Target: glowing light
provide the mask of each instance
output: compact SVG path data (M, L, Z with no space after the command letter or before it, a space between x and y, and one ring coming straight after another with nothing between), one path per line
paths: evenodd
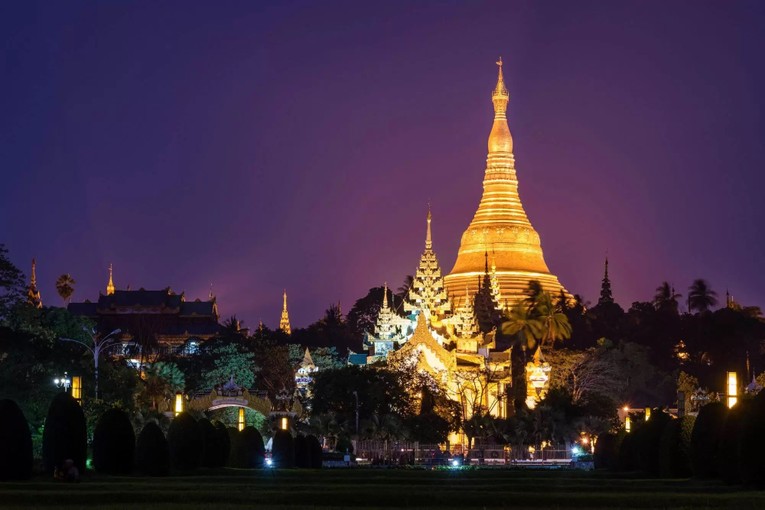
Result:
M281 430L288 430L289 423L288 422L288 418L286 417L282 417L281 420L280 426Z
M265 463L266 467L270 467L269 468L273 466L273 462L272 458L268 457L265 459Z
M645 410L645 421L647 421L650 419L651 415L651 409L650 407L646 407Z
M630 409L628 405L624 405L626 406L623 406L623 411L625 412L629 412Z
M175 398L175 416L177 416L181 413L183 412L183 396L181 392L177 392Z
M80 405L82 404L82 381L81 376L72 376L72 397L77 400Z
M732 408L737 402L738 385L737 384L737 372L727 372L727 407Z
M589 442L589 438L587 436L583 436L581 439L582 444L587 445Z
M238 414L238 430L241 431L244 429L246 424L245 419L245 415L244 408L240 406Z
M627 416L625 420L625 430L628 434L631 430L631 420L629 416Z
M571 451L574 456L581 454L581 450L580 447L576 446L572 447Z

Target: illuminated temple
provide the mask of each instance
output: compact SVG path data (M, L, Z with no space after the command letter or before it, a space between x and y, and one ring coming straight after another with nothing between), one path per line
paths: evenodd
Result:
M502 62L500 58L497 84L492 93L494 119L488 142L488 153L483 185L483 195L473 219L463 235L455 264L452 270L445 278L446 291L452 300L475 294L484 275L487 253L492 257L492 286L497 294L501 293L501 305L505 307L525 297L524 292L531 280L539 281L545 291L557 295L562 291L570 297L556 277L549 270L544 259L539 235L529 221L518 194L518 183L513 152L513 140L509 129L506 115L509 95L503 79Z

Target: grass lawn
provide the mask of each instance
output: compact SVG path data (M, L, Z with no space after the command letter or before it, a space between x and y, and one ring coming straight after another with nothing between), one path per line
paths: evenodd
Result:
M725 508L741 510L765 508L765 492L743 491L714 482L679 480L655 480L567 471L472 470L446 471L356 469L351 470L291 471L270 470L256 471L225 469L190 476L161 478L86 476L79 484L68 484L40 478L27 482L0 483L0 508L101 509L206 509L221 510L247 508L263 509L402 508L474 509L493 508L529 509L534 508L595 508L688 509Z

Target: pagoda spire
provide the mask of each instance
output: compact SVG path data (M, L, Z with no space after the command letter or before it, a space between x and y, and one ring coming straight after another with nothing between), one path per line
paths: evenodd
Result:
M608 259L606 256L604 267L604 276L602 281L600 297L598 301L598 305L606 304L610 304L614 301L612 296L611 285L608 272Z
M387 285L387 280L384 284L384 292L382 308L387 309L388 307L388 301L387 294L388 290Z
M111 263L109 265L109 277L106 289L106 295L113 295L115 291L115 287L113 281L113 267Z
M432 219L430 207L428 203L427 225L426 236L426 241L425 245L427 250L432 249L432 244L431 223Z
M290 323L287 306L287 294L285 289L283 293L283 309L281 314L280 323L280 329L289 336L291 333L291 328Z
M481 254L492 248L495 270L491 270L502 290L502 296L511 306L525 298L525 291L530 281L538 281L545 291L557 295L562 290L569 296L555 275L550 272L544 259L540 238L528 219L519 195L513 141L507 118L509 94L503 75L503 62L501 58L496 63L498 67L496 84L491 93L494 114L492 126L488 139L488 148L481 200L470 224L463 233L457 258L451 271L444 279L449 295L454 298L460 298L467 283L471 295L475 294L480 286L480 275L484 272L485 260L481 260Z
M36 285L36 261L33 257L31 266L30 281L28 288L27 297L28 304L36 308L42 308L43 304L42 305L41 295Z

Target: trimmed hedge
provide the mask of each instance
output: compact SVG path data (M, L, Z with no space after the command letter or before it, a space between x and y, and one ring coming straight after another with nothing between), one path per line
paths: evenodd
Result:
M625 434L619 448L617 463L617 467L619 471L633 471L638 469L636 442L635 435L638 431L633 429L633 431Z
M239 432L235 427L227 427L226 430L229 441L229 454L226 465L229 467L233 467L237 468L245 466L245 457L242 450Z
M322 467L323 454L323 450L319 441L317 437L313 435L309 435L306 439L311 453L311 460L310 467L314 469L318 469Z
M765 459L765 390L761 390L751 402L747 418L740 431L738 448L739 454L739 470L741 481L746 485L761 488L765 487L765 469L763 469L763 459Z
M93 440L93 465L96 471L111 474L129 474L133 469L136 439L134 431L128 415L120 409L110 409L101 416L94 431Z
M606 433L598 436L595 446L594 456L593 457L595 468L602 469L616 470L618 468L619 452L622 442L626 434L623 430L618 433Z
M226 426L222 422L217 422L214 424L215 432L213 444L216 452L214 467L222 467L226 465L229 457L231 448L230 441Z
M29 425L22 411L14 401L3 398L0 402L0 480L23 480L32 477L33 459L33 447Z
M71 459L81 474L85 472L87 452L87 437L85 416L79 404L67 393L61 392L56 395L51 403L45 423L43 435L43 459L46 471L51 473L58 468L62 468L65 461Z
M181 412L171 423L168 432L167 439L169 447L171 466L176 469L184 471L196 470L200 466L204 453L204 437L200 426L194 418L186 412Z
M295 456L295 466L298 468L309 468L311 465L311 453L307 439L304 435L300 434L294 438Z
M215 443L217 443L216 430L212 423L207 418L202 418L197 422L201 434L203 438L204 447L200 465L204 467L216 467L219 459L222 455L220 451L220 446Z
M294 441L289 431L281 430L277 430L274 435L272 443L272 457L275 468L290 468L294 467L295 461L295 450Z
M728 410L722 402L712 402L701 408L695 422L691 438L691 447L690 451L691 467L695 477L704 478L712 478L717 476L717 460L720 434Z
M735 484L740 483L741 479L739 475L739 443L745 423L748 419L751 408L751 402L739 399L738 403L728 411L720 431L720 435L718 439L718 450L716 460L716 471L720 479L729 484Z
M159 426L153 422L149 422L143 428L138 437L136 449L136 466L141 473L150 476L166 476L169 472L170 458L168 442Z
M674 419L668 422L663 431L660 441L660 452L659 473L662 478L682 478L691 476L690 455L690 440L695 420L695 416L686 416L679 419Z
M661 437L665 427L672 419L667 413L659 409L653 409L650 419L644 422L643 426L638 431L638 449L639 469L645 473L658 477L660 469L660 447Z
M252 468L262 468L264 463L265 455L265 449L262 436L258 430L251 426L247 426L240 432L238 432L238 445L239 451L238 455L239 463L238 467L251 469Z

